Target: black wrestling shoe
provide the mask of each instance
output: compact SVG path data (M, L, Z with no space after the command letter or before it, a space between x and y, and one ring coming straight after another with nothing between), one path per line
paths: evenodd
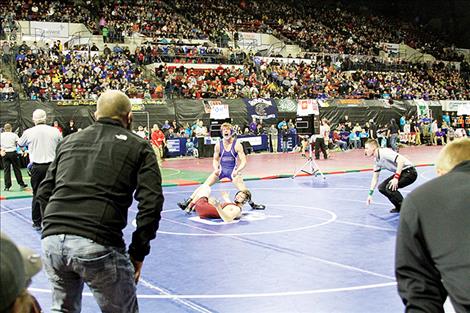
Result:
M189 198L187 199L182 202L178 202L177 204L179 208L185 211L188 207L191 201L191 199Z
M396 208L391 209L389 212L392 213L400 213L400 209Z
M250 205L253 211L254 210L265 210L266 206L261 204L259 204L251 203Z
M40 232L42 231L42 226L38 224L33 224L32 226L35 231Z

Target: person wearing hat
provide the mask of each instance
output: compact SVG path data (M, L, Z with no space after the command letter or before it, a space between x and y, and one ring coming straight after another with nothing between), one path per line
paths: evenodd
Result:
M45 111L41 109L36 109L33 113L32 118L35 126L26 130L18 141L18 145L28 147L30 162L32 162L31 175L31 184L33 192L32 205L32 220L34 229L40 231L42 226L41 225L42 220L40 210L37 202L36 195L40 184L45 176L49 166L54 159L57 146L62 139L62 136L58 129L48 125L46 123L47 116Z
M37 274L41 269L42 265L40 256L30 249L23 247L18 247L4 234L0 232L0 313L40 313L41 309L35 298L28 293L27 289L33 276Z

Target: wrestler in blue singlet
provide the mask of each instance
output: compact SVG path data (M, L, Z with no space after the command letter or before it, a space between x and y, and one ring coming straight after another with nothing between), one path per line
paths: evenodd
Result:
M224 147L223 140L220 141L220 151L219 155L220 157L220 161L219 163L221 171L218 179L227 178L231 180L232 180L232 174L236 166L236 164L238 153L235 151L236 139L234 139L230 149L229 151L226 151Z

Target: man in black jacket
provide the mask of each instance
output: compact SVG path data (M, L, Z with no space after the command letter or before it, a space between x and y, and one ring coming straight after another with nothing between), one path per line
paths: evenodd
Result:
M400 218L400 224L397 237L395 269L399 294L406 307L406 312L444 312L443 305L448 295L456 312L470 312L470 175L470 138L453 141L442 150L436 163L437 171L441 176L428 182L410 193L403 203Z
M69 312L79 312L81 308L81 296L84 282L88 285L103 312L138 312L135 284L139 279L144 258L150 252L150 241L155 238L164 199L161 186L161 176L154 153L149 143L131 132L132 113L129 99L123 92L113 90L104 92L98 100L96 114L97 122L84 130L68 136L58 148L56 157L38 191L38 199L43 215L42 245L45 269L53 288L53 296L52 311ZM133 194L138 203L137 227L132 236L132 240L127 254L122 231L127 225L127 217Z

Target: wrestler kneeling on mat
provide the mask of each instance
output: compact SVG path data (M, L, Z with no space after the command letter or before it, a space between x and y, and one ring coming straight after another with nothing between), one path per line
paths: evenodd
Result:
M214 148L213 165L214 170L204 183L204 185L211 186L220 180L227 179L233 182L233 183L239 191L247 190L240 172L246 167L246 156L243 150L241 143L234 138L231 124L227 123L221 124L222 139L219 144L216 144ZM185 211L188 206L196 197L197 189L189 198L182 202L178 203L178 206ZM266 206L259 204L255 204L250 198L248 202L252 209L259 210L264 210Z
M200 218L207 219L215 219L220 218L225 222L229 222L240 219L242 215L242 208L251 198L251 193L247 190L238 191L235 196L233 201L230 200L228 192L222 192L222 196L224 203L210 196L211 191L211 187L205 184L203 184L196 190L194 198L187 207L185 211L189 213L195 210Z

